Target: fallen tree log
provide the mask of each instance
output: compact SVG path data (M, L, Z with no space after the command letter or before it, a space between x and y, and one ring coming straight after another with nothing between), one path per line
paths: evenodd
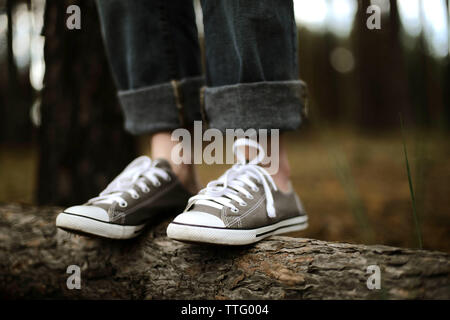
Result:
M59 208L23 206L11 204L0 206L0 295L2 299L36 298L104 299L109 298L142 299L412 299L450 299L450 255L445 253L380 246L372 246L325 242L317 240L286 237L273 237L252 246L234 247L201 246L169 240L165 235L166 222L148 230L144 235L134 240L116 241L76 236L55 228L54 220ZM66 280L72 275L66 272L69 265L79 266L81 271L81 289L68 290ZM381 289L368 290L367 280L370 275L367 271L369 265L377 265L381 271Z

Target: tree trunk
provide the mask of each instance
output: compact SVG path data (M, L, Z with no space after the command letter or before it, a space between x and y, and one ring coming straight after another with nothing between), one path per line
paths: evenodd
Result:
M46 5L43 34L46 38L44 52L46 66L41 111L42 119L39 139L40 155L38 191L38 203L43 204L52 204L65 205L81 203L98 194L114 176L118 174L135 155L135 140L124 132L122 115L119 108L115 89L104 50L97 13L94 1L80 0L49 0ZM81 13L81 30L71 30L66 27L66 20L69 16L66 12L68 5L79 5Z
M71 235L55 228L54 219L60 209L46 207L42 208L3 204L0 208L0 298L81 298L194 299L381 299L450 299L450 255L445 253L380 246L370 246L327 242L317 240L286 237L273 237L251 246L233 247L203 246L182 243L170 240L165 235L166 221L137 239L124 241L103 240ZM69 265L78 265L81 270L81 289L67 290L66 281L71 274L65 273ZM381 270L381 289L368 290L367 267L371 265L377 265Z
M409 98L407 76L399 34L400 25L396 1L390 1L390 12L388 16L382 15L380 29L369 30L366 23L370 15L365 12L372 2L368 0L358 0L358 11L357 11L354 31L356 59L356 70L360 93L359 123L362 128L399 127L399 112L407 119L411 119L411 102Z
M29 142L31 139L32 127L29 114L33 100L33 90L31 86L29 72L29 64L19 67L16 63L13 48L13 27L18 28L20 27L15 16L15 11L19 4L24 4L30 7L30 0L7 0L5 3L5 11L7 19L6 46L6 65L4 69L0 61L0 70L6 74L6 87L0 78L0 97L0 115L0 142L11 144ZM0 5L0 12L3 6Z
M17 68L14 60L13 47L13 0L6 0L6 4L7 26L7 55L8 75L8 79L9 89L15 89L17 82Z

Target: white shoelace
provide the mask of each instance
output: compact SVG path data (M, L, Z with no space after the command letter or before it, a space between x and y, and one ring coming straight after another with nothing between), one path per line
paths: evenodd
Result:
M91 199L87 202L90 204L104 203L111 204L116 201L121 207L125 207L128 205L127 201L122 196L127 193L134 199L138 199L140 197L138 192L132 187L135 186L139 187L142 192L147 193L151 191L144 178L146 178L151 182L154 187L159 187L161 184L159 178L170 180L170 175L164 170L155 166L157 163L146 156L141 156L136 159L127 166L122 173L121 173L101 192L99 196Z
M277 188L272 178L265 169L257 165L264 159L265 153L262 147L256 141L243 138L236 140L233 146L233 152L236 154L238 162L229 169L218 179L210 182L199 194L194 196L189 199L189 204L201 204L221 209L225 206L231 209L232 212L236 213L240 211L232 202L232 200L238 202L240 206L245 206L248 204L241 198L244 196L248 199L253 199L253 195L244 187L249 186L253 192L258 192L259 188L252 179L263 185L266 201L266 208L268 216L274 218L276 214L271 186L276 192ZM246 164L245 154L239 152L238 147L247 146L255 148L259 151L256 158Z

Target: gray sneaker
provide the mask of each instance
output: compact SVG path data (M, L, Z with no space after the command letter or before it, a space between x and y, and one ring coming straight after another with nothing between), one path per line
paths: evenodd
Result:
M185 210L170 223L167 229L168 238L190 242L198 242L229 245L243 245L257 242L272 235L302 230L307 227L307 216L299 198L293 190L291 185L288 192L279 191L271 177L265 169L252 162L236 164L217 180L209 183L207 187L190 199Z
M183 208L191 195L182 185L171 169L170 164L165 160L152 160L145 155L136 159L130 164L125 169L120 175L115 178L99 196L91 199L85 204L68 208L58 215L56 219L56 226L65 230L77 233L87 234L116 239L125 239L137 236L143 229L147 223L168 212L172 212L178 208Z

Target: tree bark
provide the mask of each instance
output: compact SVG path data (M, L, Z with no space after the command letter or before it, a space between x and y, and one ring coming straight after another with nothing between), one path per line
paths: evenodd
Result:
M135 140L123 130L123 119L119 106L114 85L104 50L95 2L84 0L72 0L58 1L52 0L46 2L43 33L45 37L44 55L46 66L42 96L41 114L42 119L39 131L39 162L37 194L38 204L65 206L84 202L99 193L136 155ZM79 5L81 13L81 29L67 29L66 20L69 16L66 12L68 5Z
M0 68L2 75L0 75L0 141L9 144L31 142L32 127L29 115L34 93L30 82L29 69L29 63L25 66L19 67L16 62L13 49L13 27L19 28L15 13L19 4L25 4L30 8L30 0L6 0L4 6L7 19L6 42L6 58L4 62L0 62ZM3 4L0 4L0 11L2 11ZM6 84L2 81L6 80Z
M370 15L365 11L371 4L371 0L359 0L353 36L354 36L356 59L356 72L359 85L360 94L359 122L361 128L376 128L391 127L398 128L399 124L398 115L400 111L405 119L412 118L407 82L408 78L406 72L403 51L399 37L400 31L400 24L396 1L391 1L389 15L382 15L380 29L369 30L366 24Z
M60 208L23 206L11 204L0 206L0 298L76 298L98 299L111 298L154 299L450 299L450 255L445 253L391 247L378 245L374 246L326 242L317 240L286 237L273 237L251 246L235 247L201 246L169 240L165 235L166 221L148 230L144 235L134 240L116 241L75 236L55 228L54 219ZM381 270L381 290L369 290L367 286L367 269L368 265L378 265ZM70 274L66 273L68 265L78 265L81 269L81 289L67 290L66 282Z

